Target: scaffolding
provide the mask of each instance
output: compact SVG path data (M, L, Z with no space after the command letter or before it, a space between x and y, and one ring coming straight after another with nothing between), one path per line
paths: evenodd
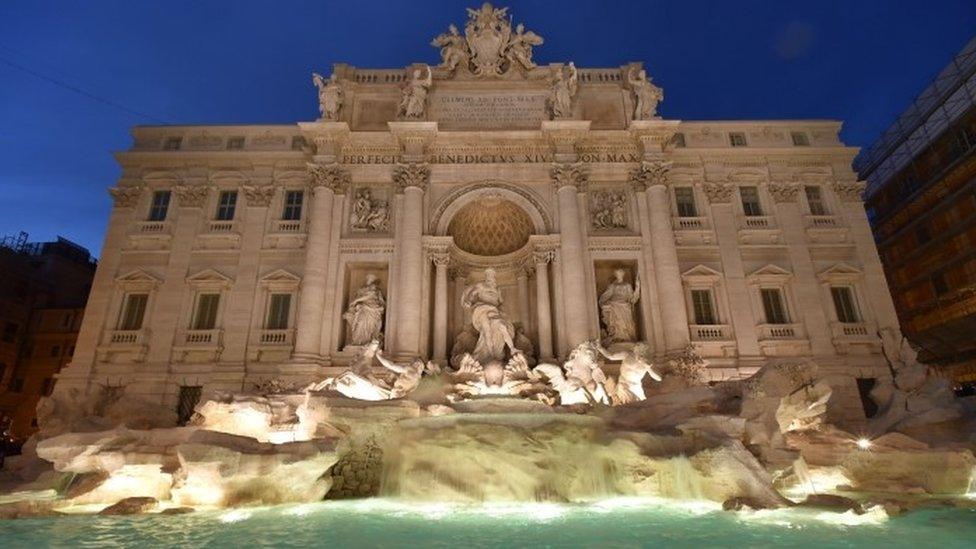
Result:
M853 164L861 179L867 181L866 196L870 197L940 135L948 127L976 103L976 37L974 37L935 78L932 82L876 141L856 157Z

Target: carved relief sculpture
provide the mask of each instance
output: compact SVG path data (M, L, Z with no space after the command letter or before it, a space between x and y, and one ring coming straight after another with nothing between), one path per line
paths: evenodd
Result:
M638 277L633 286L625 280L625 270L617 269L614 273L614 277L599 298L600 311L604 335L604 344L636 341L636 324L634 312L634 306L640 298L640 281Z
M547 99L547 106L551 120L568 119L573 117L573 104L578 88L578 71L572 61L567 66L554 69L549 95Z
M627 227L627 198L625 193L621 191L603 191L591 193L591 226L595 229L619 229Z
M378 278L372 274L367 274L364 286L357 290L343 317L347 321L348 331L348 345L364 345L374 339L380 339L382 335L382 328L386 302L379 286Z
M352 209L350 222L353 229L356 230L372 232L380 232L387 231L389 227L389 209L387 201L372 198L371 191L367 188L363 188L358 191Z
M638 70L634 66L628 75L628 80L635 98L634 120L649 120L657 117L657 108L659 103L664 100L663 90L652 83L645 70Z
M313 82L318 90L319 105L321 116L321 120L328 121L338 121L343 99L343 92L341 87L338 82L336 74L332 74L328 80L316 73L313 73Z
M112 187L107 190L113 199L115 207L124 208L130 208L136 205L142 193L143 189L141 186L136 186L132 187Z
M406 120L416 120L423 119L426 113L427 95L433 82L431 68L425 65L423 69L418 68L413 70L411 78L402 89L401 94L401 99L398 109L398 118Z
M543 43L543 38L531 31L526 31L522 24L517 25L513 34L511 19L508 15L508 8L495 8L489 3L485 3L478 9L468 9L468 17L463 38L455 25L449 25L449 31L438 36L430 44L441 49L441 62L440 67L452 73L460 66L477 76L486 77L495 77L505 74L513 67L520 66L527 71L537 66L532 60L532 48Z

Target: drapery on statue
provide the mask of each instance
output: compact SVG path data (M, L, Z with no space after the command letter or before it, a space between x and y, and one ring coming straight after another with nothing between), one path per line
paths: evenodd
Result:
M531 31L525 31L524 25L520 23L516 27L516 32L511 38L508 44L505 55L510 62L520 64L526 69L532 69L537 66L532 60L532 47L543 44L543 38Z
M462 295L462 305L471 310L471 317L472 325L479 334L477 344L472 355L480 364L487 364L491 361L498 361L505 362L505 353L507 349L513 356L517 351L513 341L515 333L513 324L507 320L501 310L502 296L497 286L494 268L485 270L485 280L468 287L464 291Z
M432 46L441 48L441 54L442 62L440 67L445 68L450 71L454 71L459 65L466 66L469 58L468 47L465 38L460 35L458 29L454 24L449 24L449 32L437 36L431 43Z
M322 120L335 122L339 120L339 115L343 100L343 91L337 80L337 75L333 73L328 80L316 73L313 73L313 83L318 89L319 106Z
M533 372L541 376L559 393L560 404L564 405L587 404L598 403L607 405L612 404L606 390L607 377L597 362L596 343L587 341L580 344L570 352L569 359L560 367L556 365L543 363L534 368Z
M350 222L353 229L375 232L380 231L386 231L388 227L389 210L387 202L382 200L373 199L371 192L368 188L364 188L357 192L356 199L353 203Z
M543 38L531 31L526 31L524 25L518 24L513 32L513 22L507 8L495 8L489 3L485 3L478 9L468 9L468 20L465 25L463 37L455 25L450 25L448 32L440 34L431 42L432 46L439 48L442 61L439 67L452 74L460 67L479 77L488 78L496 77L506 73L513 68L520 66L527 71L537 67L532 60L532 48L543 43Z
M634 287L624 280L625 274L624 269L616 269L613 278L599 299L601 319L604 325L604 344L608 345L620 342L636 342L636 325L634 313L634 306L640 298L640 279L636 278Z
M607 384L611 399L615 405L625 404L646 400L642 382L646 374L656 381L661 381L662 377L653 368L647 357L648 349L646 343L638 342L629 350L615 353L611 353L601 345L594 345L597 351L609 360L622 361L614 387L609 387L610 383Z
M372 274L367 274L365 284L357 290L354 297L343 316L348 325L348 345L364 345L375 339L379 339L382 335L382 327L385 308L385 299L379 287L378 278Z
M628 75L628 80L635 98L634 120L650 120L657 116L657 107L659 102L663 101L664 97L662 88L654 85L648 77L645 70L638 70L634 66Z
M413 70L412 76L406 85L402 89L402 94L400 103L398 109L398 117L401 119L420 119L424 118L426 111L426 105L428 92L433 83L431 67L425 65L423 70L418 68ZM422 73L426 70L426 76Z
M572 118L573 112L573 101L578 90L578 71L572 61L567 67L554 70L549 95L547 99L547 105L551 119L555 120Z

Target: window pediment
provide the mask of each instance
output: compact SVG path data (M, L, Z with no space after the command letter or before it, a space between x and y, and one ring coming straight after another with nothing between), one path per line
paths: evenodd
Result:
M841 261L818 274L818 279L826 283L848 283L857 279L863 275L863 272L855 267Z
M205 269L195 274L187 277L186 281L189 285L202 288L225 288L230 286L233 282L233 280L217 271L213 269Z
M758 269L747 276L747 281L751 284L761 284L765 283L778 284L783 284L789 281L794 274L789 271L776 265L769 264Z
M284 269L275 269L259 279L260 285L271 290L293 290L297 289L301 281L300 277Z
M115 278L116 283L130 290L137 289L150 289L159 285L163 280L142 269L135 269Z
M700 264L682 273L682 280L687 283L698 283L713 284L718 282L722 279L723 275L722 273L704 265Z

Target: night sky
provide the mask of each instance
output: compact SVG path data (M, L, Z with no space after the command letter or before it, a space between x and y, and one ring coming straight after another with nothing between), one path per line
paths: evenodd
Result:
M390 2L371 0L322 1L80 1L2 0L0 12L0 235L28 231L32 240L49 240L61 234L99 253L110 208L106 187L114 185L119 172L111 153L130 147L129 127L139 124L293 123L319 116L310 72L327 72L336 61L369 68L402 67L413 62L439 62L438 52L427 43L453 22L463 29L466 7L480 6L480 0ZM648 2L498 0L495 5L511 7L510 14L547 41L534 52L539 63L570 61L582 67L610 67L641 60L667 96L660 110L664 117L690 120L827 118L845 120L843 139L854 146L868 146L966 43L976 29L976 0L790 2L778 1Z

